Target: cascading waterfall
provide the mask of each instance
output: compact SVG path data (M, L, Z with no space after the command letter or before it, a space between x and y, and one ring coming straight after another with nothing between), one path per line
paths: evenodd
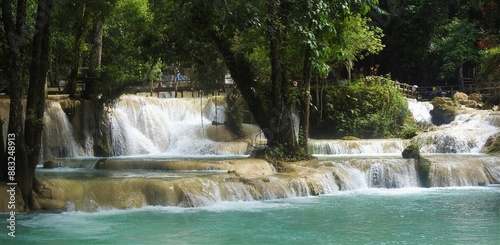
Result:
M484 146L488 138L498 132L498 128L491 122L495 122L500 115L490 115L485 111L476 111L474 112L461 114L456 116L456 118L451 124L439 126L435 129L416 136L414 140L420 144L422 153L480 153Z
M209 99L161 99L132 96L122 96L121 100L114 106L110 113L111 131L113 146L113 154L117 156L147 154L192 155L209 155L232 154L234 153L222 151L228 148L207 138L205 134L205 128L211 125L213 121L224 123L225 117L224 105L221 98L213 97Z
M363 154L370 155L393 154L399 154L408 146L410 142L409 140L395 139L380 139L376 140L309 140L310 147L312 154L323 155L344 155Z
M432 124L432 117L429 112L433 109L433 105L429 102L420 102L414 99L408 99L408 107L412 114L415 121L421 123L425 123Z
M90 158L94 155L94 131L101 128L95 112L95 107L90 103L83 102L70 121L58 101L48 101L45 118L43 157L47 159L89 156L81 159L63 159L52 167L83 168L83 176L62 178L56 168L56 176L40 176L53 191L53 196L62 199L68 209L93 211L105 208L120 208L141 207L146 205L181 206L187 207L208 205L223 201L248 201L327 194L339 191L375 188L401 188L421 186L416 159L403 159L400 154L410 144L410 140L393 139L375 140L310 140L310 148L320 159L314 166L302 165L292 166L290 170L275 175L267 162L255 159L246 159L247 163L235 162L229 169L227 162L214 162L204 166L193 168L196 164L206 164L208 157L195 163L184 160L174 163L167 159L171 156L241 154L248 146L249 142L212 139L226 136L220 135L212 121L225 122L224 103L218 98L162 99L125 95L113 107L106 110L105 120L109 121L109 133L114 157L107 159ZM421 144L424 155L430 162L428 181L431 187L500 184L500 168L498 157L479 154L487 138L497 132L500 125L500 116L486 111L464 111L450 125L436 126L413 139ZM429 105L413 101L410 105L423 122L430 122L428 116ZM164 177L170 170L181 170L200 171L200 175L189 177ZM107 162L112 168L97 168ZM111 172L117 170L123 174L115 177ZM143 155L154 156L152 160L143 159ZM156 173L147 177L146 173Z
M81 154L74 138L72 126L58 102L48 101L44 114L44 127L42 139L43 144L42 155L44 159L75 157Z
M333 167L333 172L337 178L338 185L341 190L351 190L369 188L392 188L415 187L419 186L417 172L416 174L415 164L413 159L407 159L376 158L372 159L342 159L327 161L322 164Z
M151 155L209 155L242 154L249 147L246 143L240 142L230 145L224 142L215 142L207 138L205 130L212 126L212 121L224 123L225 117L225 104L221 102L223 98L177 99L161 99L129 95L125 95L111 108L105 109L106 117L109 122L109 133L112 146L111 152L113 156ZM95 131L102 130L102 123L96 114L96 106L91 102L82 102L77 112L73 115L71 123L61 107L60 102L56 101L49 101L47 105L45 120L45 131L43 160L51 160L55 158L76 157L90 157L94 155Z
M429 178L431 185L435 187L462 186L474 186L500 183L500 165L497 157L484 155L464 155L460 156L461 160L452 155L437 155L426 157L432 163L430 167Z

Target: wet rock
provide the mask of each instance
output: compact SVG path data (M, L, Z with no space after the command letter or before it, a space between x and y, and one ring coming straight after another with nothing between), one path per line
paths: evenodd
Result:
M437 97L432 100L432 105L435 107L429 112L432 117L432 120L433 124L438 125L448 124L452 122L455 118L457 109L452 101L446 99L442 97Z

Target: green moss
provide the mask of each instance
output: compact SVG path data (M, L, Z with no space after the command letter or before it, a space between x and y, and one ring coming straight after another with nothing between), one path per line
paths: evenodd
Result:
M431 102L434 107L430 112L431 117L432 115L432 120L434 124L438 125L447 124L453 121L454 120L457 113L457 108L453 102L453 101L449 100L449 98L440 97L436 97Z
M411 144L403 150L402 154L403 158L416 158L416 159L420 157L420 146L417 144L413 143Z
M345 136L340 139L342 140L358 140L360 139L354 136Z
M427 159L424 158L420 156L416 159L417 161L417 173L422 187L430 187L430 182L429 177L431 166L431 162Z
M498 134L496 134L488 139L486 143L486 153L491 154L495 154L500 153L500 135Z

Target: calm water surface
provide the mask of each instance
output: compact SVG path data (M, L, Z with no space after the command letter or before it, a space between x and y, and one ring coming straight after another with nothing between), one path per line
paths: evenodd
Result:
M0 240L0 244L489 244L496 245L500 244L500 186L489 186L487 187L455 188L434 188L374 189L339 192L333 195L257 202L223 202L212 206L199 208L151 207L128 210L105 210L93 213L74 212L17 214L16 238L9 238L5 227Z

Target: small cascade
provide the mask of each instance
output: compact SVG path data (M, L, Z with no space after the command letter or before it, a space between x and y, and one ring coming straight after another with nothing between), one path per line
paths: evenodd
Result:
M338 185L341 190L350 190L368 188L392 188L415 187L419 186L414 160L410 159L386 159L342 159L323 162L324 166L333 166L333 172L336 176Z
M500 115L490 115L488 111L472 111L458 115L457 115L455 120L449 124L440 126L435 128L431 131L425 132L418 135L414 139L421 147L421 153L480 153L489 137L495 134L498 130L496 123Z
M310 140L309 144L312 154L323 155L343 155L364 154L369 155L392 154L399 154L410 144L410 140L394 139L379 139L377 140Z
M415 121L420 123L424 122L430 124L432 124L432 117L429 112L433 109L433 105L429 102L420 102L414 99L409 99L408 102L408 107L412 114Z
M493 156L481 155L476 156L470 155L454 156L456 155L437 155L433 156L425 156L431 162L429 176L430 186L437 187L474 186L500 183L500 165L498 165L498 158Z
M113 155L120 156L143 154L197 155L236 154L220 150L221 146L210 140L205 135L205 127L211 125L213 121L224 122L225 118L224 105L216 99L161 99L132 96L122 96L121 100L116 104L110 114L112 140L113 144ZM237 153L242 152L239 147Z
M225 122L225 104L222 97L178 99L162 99L129 95L124 95L113 107L104 109L105 115L101 116L98 111L99 105L91 101L80 102L72 115L71 123L62 109L59 101L52 101L48 102L45 114L45 130L43 144L43 161L51 160L57 158L89 157L94 156L95 144L101 144L95 138L107 133L110 137L111 151L112 156L155 155L224 155L245 154L249 144L245 142L217 142L217 126L212 126L212 121ZM208 128L215 133L213 138L206 135ZM2 112L8 112L8 102ZM4 125L5 133L8 125Z
M58 102L48 101L44 114L44 126L42 140L44 142L42 152L43 159L75 157L81 155L79 147L75 141L72 126L63 110Z
M409 164L407 160L404 164L396 163L393 161L383 163L382 165L381 163L372 164L368 173L371 183L370 187L385 188L395 188L410 187L414 187L418 186L418 182L416 178L417 174L413 163Z

